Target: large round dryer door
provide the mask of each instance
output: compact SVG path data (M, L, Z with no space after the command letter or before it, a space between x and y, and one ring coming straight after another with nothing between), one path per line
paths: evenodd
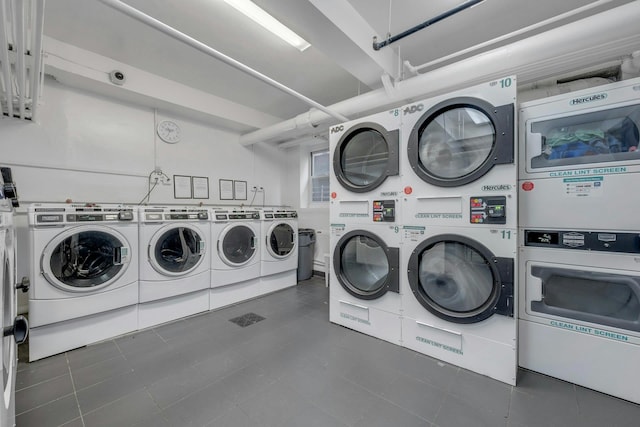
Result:
M170 276L180 276L188 274L197 268L204 258L205 252L205 243L200 231L195 227L188 224L170 224L160 229L153 237L149 246L149 259L154 269L162 274Z
M256 235L252 229L245 225L230 225L225 228L220 235L218 242L218 252L220 257L225 264L234 267L238 267L246 265L254 258L256 251L255 243L256 239Z
M358 193L368 192L380 186L388 176L398 175L399 165L399 130L388 131L383 127L374 123L361 123L349 129L341 138L337 144L334 152L333 163L334 173L339 183L347 190Z
M388 292L399 292L399 248L388 247L382 239L373 233L362 230L355 230L344 235L339 241L334 251L333 263L337 278L342 287L349 293L358 298L366 300L376 299Z
M279 223L273 225L270 227L266 237L266 246L269 253L272 256L279 259L284 259L291 255L294 251L296 247L296 233L293 227L286 223Z
M495 313L513 316L513 258L497 258L482 244L462 236L454 235L439 235L425 240L411 253L407 272L410 286L414 296L420 304L437 317L456 323L475 323L486 319Z
M14 293L14 285L12 282L12 278L9 261L4 246L0 247L0 259L2 259L2 280L0 294L2 329L6 330L12 327L14 316L14 309L13 305ZM0 337L1 341L0 351L2 352L2 390L3 396L1 404L4 408L8 408L10 402L12 390L15 359L15 347L13 335L9 334L8 335ZM4 245L4 238L2 244Z
M107 287L117 281L127 269L130 261L130 247L124 237L118 231L102 226L81 226L69 229L55 237L45 248L41 260L41 266L45 279L54 286L62 290L72 292L91 292Z
M413 171L424 181L437 186L446 187L460 186L474 181L485 175L494 165L514 163L514 104L497 107L476 98L456 98L436 105L425 113L412 129L408 140L407 155Z

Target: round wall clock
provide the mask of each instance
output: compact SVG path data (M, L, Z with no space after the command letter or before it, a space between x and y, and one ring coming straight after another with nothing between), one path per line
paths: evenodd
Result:
M157 133L161 140L167 143L176 143L180 141L181 135L181 130L178 124L172 121L166 120L159 123L157 127Z

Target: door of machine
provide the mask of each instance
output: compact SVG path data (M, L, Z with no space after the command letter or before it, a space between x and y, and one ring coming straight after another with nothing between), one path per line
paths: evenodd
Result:
M293 227L286 223L278 223L272 225L269 229L266 238L266 247L270 255L278 259L283 259L289 257L294 251L296 247L296 233Z
M456 234L442 234L427 239L418 245L411 255L408 264L408 279L413 295L422 306L437 317L455 323L464 324L480 322L495 314L513 317L513 281L514 259L495 257L485 246L474 240Z
M379 124L368 122L352 126L339 140L333 154L333 170L338 181L345 189L357 193L369 192L380 186L389 176L398 175L399 171L399 133L397 129L389 131Z
M118 280L124 273L128 267L130 260L130 246L124 237L116 230L101 226L79 226L67 230L59 234L46 245L41 258L41 270L46 280L54 286L64 291L79 293L87 293L106 288Z
M217 242L217 249L220 257L224 263L232 267L240 267L246 265L254 258L256 251L255 243L256 241L256 235L253 229L248 226L239 224L230 224L221 233Z
M188 274L197 268L203 260L205 253L205 242L201 233L197 228L188 224L169 224L157 231L150 242L148 250L151 264L155 270L164 275L173 276L182 276Z
M564 265L538 265L531 262L527 268L526 294L528 311L530 315L541 317L582 321L597 325L613 327L631 331L640 332L640 274L630 274L621 271L617 272Z
M378 236L371 232L363 230L355 230L342 235L335 248L333 258L333 263L337 278L341 286L350 294L360 299L370 300L379 298L388 292L399 293L399 249L390 247Z
M3 333L1 348L0 346L2 361L2 399L0 411L0 422L6 422L9 415L10 406L12 397L13 376L15 373L15 345L12 334L5 337ZM13 290L13 286L10 271L10 266L4 246L0 246L0 258L2 261L2 280L0 294L2 329L4 331L11 327L14 319Z
M483 100L471 97L459 97L440 102L426 111L414 125L408 137L407 154L411 168L423 181L439 187L456 187L478 180L496 165L514 163L514 105L510 104L499 106L495 106Z
M550 171L554 171L554 176L571 176L575 174L561 171L571 171L577 168L605 168L613 164L619 165L640 164L640 151L638 151L640 118L640 103L636 102L631 104L585 109L564 111L560 113L527 120L525 125L526 155L526 171L531 174L542 173L543 177L548 176Z

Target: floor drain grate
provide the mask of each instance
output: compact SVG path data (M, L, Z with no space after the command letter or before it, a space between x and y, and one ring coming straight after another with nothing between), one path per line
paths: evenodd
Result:
M246 327L253 324L265 319L266 318L254 313L248 313L241 316L230 319L230 321L242 327Z

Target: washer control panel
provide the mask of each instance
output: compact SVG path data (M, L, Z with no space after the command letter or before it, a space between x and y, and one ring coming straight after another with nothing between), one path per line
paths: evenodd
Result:
M373 219L374 222L395 222L395 200L374 200L372 205Z
M475 224L506 224L506 196L496 196L484 197L470 197L470 223Z

